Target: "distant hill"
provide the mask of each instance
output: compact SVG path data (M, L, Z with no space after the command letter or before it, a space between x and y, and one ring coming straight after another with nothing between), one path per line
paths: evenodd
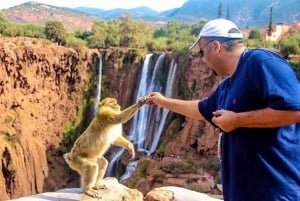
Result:
M139 18L147 20L177 20L182 22L195 23L201 18L213 19L218 17L218 8L221 1L222 8L222 17L226 18L228 9L229 18L237 23L240 27L267 26L270 20L270 8L273 7L273 23L291 23L295 20L300 20L300 0L255 0L247 1L247 3L243 0L188 0L182 7L161 12L157 12L148 8L148 9L144 7L132 9L128 9L102 10L93 8L81 7L74 9L79 11L95 15L103 19L118 18L122 12L130 12L133 18Z
M0 11L12 22L22 24L31 24L44 25L48 20L55 21L53 20L59 21L63 23L65 28L69 31L79 30L86 30L90 29L94 21L98 19L97 17L68 8L60 7L44 4L33 2L28 2L23 4L6 9Z
M96 16L102 19L106 19L119 18L119 16L123 13L130 13L133 18L142 18L153 17L158 16L159 12L147 7L139 7L132 9L124 9L120 8L116 9L108 10L99 9L86 7L79 7L75 8L75 10L80 12L85 13Z
M294 20L300 20L300 0L255 0L247 1L247 3L243 0L188 0L182 7L177 9L176 13L172 16L176 19L183 18L187 16L192 16L195 20L203 17L208 19L212 19L218 17L218 7L221 1L222 8L222 12L224 19L227 14L227 8L229 11L229 19L233 20L240 26L244 27L249 26L249 27L256 26L265 26L269 24L270 18L270 8L273 7L273 23L290 23Z
M242 28L249 27L264 27L268 26L270 19L270 8L273 7L273 24L280 23L290 24L295 20L300 21L300 0L255 0L247 1L247 3L243 0L189 0L179 8L159 12L147 7L139 7L132 9L121 9L123 8L107 10L85 7L78 7L74 9L59 7L33 2L29 2L7 9L2 10L3 14L11 21L17 23L22 23L43 24L49 20L55 20L60 21L63 23L67 30L74 30L78 29L85 30L90 29L94 21L98 19L118 19L122 13L130 13L133 19L143 19L149 21L163 21L176 20L187 23L197 23L201 18L212 19L217 18L218 14L218 8L221 1L222 9L222 17L227 18L227 16Z

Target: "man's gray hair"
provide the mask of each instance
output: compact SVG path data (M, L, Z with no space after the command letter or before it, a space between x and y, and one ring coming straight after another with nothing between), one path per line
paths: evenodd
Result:
M204 41L213 41L215 40L220 42L224 47L227 51L232 51L238 47L245 46L244 43L243 39L239 38L234 38L218 37L202 37L206 40Z

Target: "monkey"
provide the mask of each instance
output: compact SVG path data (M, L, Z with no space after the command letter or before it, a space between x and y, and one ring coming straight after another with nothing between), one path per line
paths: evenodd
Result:
M108 97L102 100L98 105L98 112L84 132L75 140L70 152L63 155L64 158L69 167L79 173L81 180L81 187L84 193L92 197L100 198L100 194L98 190L107 188L100 182L102 181L108 165L108 162L104 155L111 145L115 145L127 149L133 158L135 157L135 152L133 144L122 135L122 124L126 122L133 117L136 112L147 102L147 98L143 97L139 98L138 102L121 111L121 108L116 99Z

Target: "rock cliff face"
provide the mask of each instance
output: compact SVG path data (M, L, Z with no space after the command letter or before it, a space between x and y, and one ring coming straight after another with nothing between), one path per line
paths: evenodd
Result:
M220 165L217 156L217 145L219 130L213 127L207 121L199 121L183 117L175 114L170 117L166 126L165 131L161 137L157 155L139 161L138 165L134 173L125 183L127 186L136 188L145 194L154 188L171 185L178 186L203 192L216 194L220 194L220 190L216 186L219 181ZM212 71L201 62L200 58L194 57L184 58L188 61L182 63L180 56L177 59L179 69L177 73L176 80L174 84L175 98L185 99L189 100L194 99L198 100L208 96L217 85L221 78L216 77ZM161 147L164 147L164 155L162 156L158 153Z
M71 49L55 45L46 41L36 39L22 38L4 38L0 37L0 43L0 128L0 199L16 198L20 196L33 194L54 188L58 188L53 178L60 178L62 181L59 187L63 186L68 179L68 175L66 171L60 171L59 166L54 167L50 165L58 159L61 164L63 161L56 156L59 148L59 144L63 138L63 127L74 120L79 108L82 104L82 96L90 75L98 65L98 51L82 51L83 56Z
M101 53L103 63L102 90L102 97L110 96L116 98L123 108L132 104L139 74L142 60L146 53L141 50L125 50L115 49L98 51L94 50L83 50L79 53L72 49L55 45L47 41L27 38L0 38L0 161L0 200L6 200L48 191L54 191L62 188L79 186L78 177L66 165L62 158L61 149L64 128L73 123L83 104L83 98L90 83L91 76L98 71L99 57ZM215 155L217 151L216 147L218 131L206 123L178 117L173 118L162 137L167 138L180 123L180 133L166 144L165 155L179 157L183 159L201 160L210 155ZM175 96L179 98L198 99L207 96L219 81L210 70L201 64L199 59L190 57L187 64L182 65L175 86ZM165 184L184 186L189 179L187 175L181 177L168 175L166 183L152 181L153 175L149 175L136 185L141 192L145 193L155 187L159 187ZM203 187L209 189L210 179L205 186L202 182L193 186L193 188ZM172 56L170 54L166 62L170 62ZM167 163L174 160L166 158ZM124 125L125 134L128 125ZM204 173L197 179L201 180ZM149 172L156 173L154 169ZM159 164L153 166L159 168Z
M189 153L192 147L194 148L198 156L205 155L217 155L217 150L218 130L213 128L208 122L204 121L199 121L187 118L185 118L184 122L178 138L172 142L168 144L165 154L170 155L186 157L188 155L181 151L185 149ZM185 99L196 99L196 100L204 98L209 95L212 91L217 85L220 79L214 75L213 71L204 65L198 57L190 57L186 66L182 70L179 74L181 82L177 84L177 89L175 89L179 98L185 97Z

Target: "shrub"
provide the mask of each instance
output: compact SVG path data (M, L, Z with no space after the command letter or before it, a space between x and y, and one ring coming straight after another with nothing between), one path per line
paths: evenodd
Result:
M162 164L161 169L162 170L167 173L173 174L173 175L177 176L181 174L195 173L196 172L194 166L192 164L180 161L178 162L170 162Z

